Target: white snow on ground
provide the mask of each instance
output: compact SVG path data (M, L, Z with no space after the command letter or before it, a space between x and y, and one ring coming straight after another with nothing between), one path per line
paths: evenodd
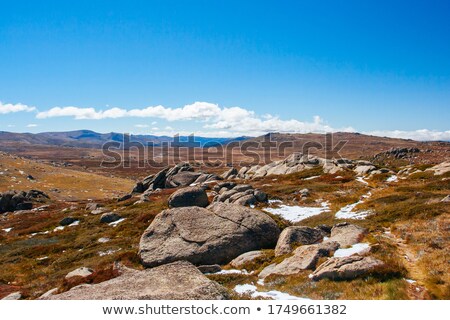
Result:
M357 176L356 181L363 183L367 185L370 184L366 181L365 181L363 177L358 177Z
M113 222L109 223L109 225L114 227L117 226L117 225L125 220L126 220L126 218L122 218L118 220Z
M305 178L302 180L310 180L315 179L321 176L312 176L310 177Z
M41 261L45 260L49 258L48 256L43 256L45 257L36 258L36 260Z
M372 212L368 211L360 211L354 212L355 207L365 201L363 199L368 199L371 195L371 194L370 190L368 193L362 196L362 199L357 202L343 207L337 213L336 211L335 217L338 219L352 219L359 220L364 219Z
M60 226L56 227L53 231L55 231L53 232L60 231L64 230L64 226Z
M212 274L242 274L247 275L252 274L247 271L248 270L243 269L243 270L233 269L231 269L227 270L222 270L218 272Z
M101 256L111 255L121 250L121 248L117 248L119 249L110 249L106 251L100 251L99 250L98 255Z
M78 226L80 222L81 221L77 220L72 223L67 226L71 227L74 226Z
M339 249L335 251L334 256L335 257L346 257L350 256L354 254L366 252L368 249L369 251L370 245L367 243L358 243L353 245L349 248Z
M269 201L268 199L268 204L282 203L282 201L278 199L270 199Z
M2 229L4 232L8 233L14 228L10 227L12 228L8 228Z
M100 239L99 237L98 242L103 243L109 242L111 240L109 238L103 237L101 238Z
M396 175L392 175L386 179L386 182L390 183L392 182L396 182L398 181L398 177Z
M268 212L273 214L278 215L291 222L295 223L303 220L310 217L329 211L329 205L327 202L323 202L320 207L293 206L285 205L281 205L276 208L264 208L264 210Z
M411 279L404 279L405 281L411 284L412 284L416 283L416 281Z
M274 290L266 292L264 292L258 291L256 286L249 284L244 284L240 285L236 285L234 289L234 291L240 294L246 294L244 293L250 294L252 298L256 298L260 297L265 298L270 298L274 300L310 300L310 299L294 296L289 294Z

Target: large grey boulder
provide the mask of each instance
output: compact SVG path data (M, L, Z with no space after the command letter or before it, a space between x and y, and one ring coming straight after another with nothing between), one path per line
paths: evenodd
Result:
M278 256L290 253L294 248L294 246L303 245L307 245L314 244L321 241L323 238L323 233L321 230L304 226L292 226L284 229L280 235L275 250L275 256Z
M184 207L165 210L158 214L141 237L139 248L139 254L144 267L152 267L180 260L187 260L197 265L226 264L236 257L245 252L266 248L274 248L280 232L275 222L267 215L257 210L233 204L215 203L206 209L199 207Z
M340 247L343 248L348 247L361 241L367 231L365 228L353 224L345 223L340 223L334 226L331 230L331 237L326 241L334 241L340 244Z
M372 257L365 257L358 255L351 255L353 256L338 258L334 257L329 259L318 267L312 274L311 279L315 281L326 278L333 280L350 280L368 274L376 268L382 266L383 262Z
M68 291L60 294L45 296L40 299L57 300L219 300L228 299L228 295L225 289L215 282L210 280L199 271L196 267L189 263L184 261L181 261L142 271L125 268L118 277L107 281L92 285L82 285L75 287Z
M275 265L271 265L261 271L259 275L260 278L264 278L272 274L287 275L291 275L299 273L300 271L309 269L314 270L320 257L326 257L339 248L339 244L335 242L327 242L318 244L301 246L294 250L293 255L285 259L280 263Z
M185 187L187 188L180 189L173 193L170 197L168 201L169 207L175 208L176 207L187 207L191 206L204 207L208 206L209 202L208 197L204 189L200 187Z

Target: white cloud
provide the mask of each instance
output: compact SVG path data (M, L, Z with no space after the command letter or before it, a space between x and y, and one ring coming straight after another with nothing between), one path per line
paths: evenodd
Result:
M29 128L33 128L39 126L36 124L29 124L25 127Z
M196 129L194 134L208 136L239 136L243 135L256 136L270 132L293 133L319 133L343 131L348 132L357 132L353 127L334 128L317 115L310 121L302 121L295 119L282 119L275 115L268 114L258 115L253 111L238 107L220 107L216 104L205 102L196 102L176 109L159 105L140 109L136 108L129 110L117 107L104 110L97 110L93 108L80 108L72 106L64 107L56 107L46 111L40 112L35 116L39 119L58 117L72 117L76 119L89 119L94 120L129 117L144 118L158 118L168 121L185 121L192 120L203 123ZM414 131L402 131L398 130L365 132L372 135L419 140L450 140L450 131L436 131L423 129ZM161 130L156 127L157 121L151 121L152 130L156 134L182 133L168 126ZM136 124L136 128L151 128L147 124ZM8 109L12 109L11 105L7 105Z
M3 104L0 100L0 114L5 114L19 112L30 112L36 110L36 108L35 107L31 107L20 103L16 104Z
M361 133L377 136L394 138L409 139L420 141L450 141L450 130L444 131L439 131L424 129L408 131L397 130L385 131L377 131L363 132Z

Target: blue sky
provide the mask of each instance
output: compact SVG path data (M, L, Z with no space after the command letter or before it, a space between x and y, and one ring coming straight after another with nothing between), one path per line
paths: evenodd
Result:
M319 132L344 130L420 139L450 139L450 1L319 1L73 1L0 1L0 130L23 132L62 131L76 129L157 134L190 133L213 136L256 135L270 131L293 132Z

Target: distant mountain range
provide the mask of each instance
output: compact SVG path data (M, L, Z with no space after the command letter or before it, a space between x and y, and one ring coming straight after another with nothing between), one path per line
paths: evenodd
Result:
M100 148L105 142L113 141L123 143L125 135L121 133L99 133L89 130L76 130L78 131L60 132L46 132L34 134L32 133L16 133L0 131L0 143L8 143L6 144L16 143L21 144L59 146L85 148ZM185 136L179 136L179 141L183 142L183 146L199 146L218 144L226 144L233 141L240 141L248 139L250 137L226 138L211 138L195 136L193 142L191 137ZM150 135L128 135L129 141L138 142L146 145L151 142L154 146L159 146L165 143L172 143L172 147L176 142L175 137Z

